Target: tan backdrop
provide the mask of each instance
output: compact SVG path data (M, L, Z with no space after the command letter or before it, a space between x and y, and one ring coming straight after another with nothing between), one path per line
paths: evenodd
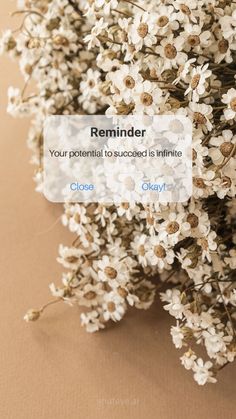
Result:
M80 327L79 310L63 305L50 308L39 323L27 325L22 319L24 312L31 306L36 307L49 299L48 282L59 280L61 271L55 259L59 242L70 244L71 236L57 220L61 212L60 206L50 204L41 196L34 191L33 167L29 165L30 154L26 147L26 139L29 122L22 120L16 120L6 115L6 93L8 85L23 86L17 67L5 57L1 61L0 98L1 148L0 152L1 206L0 216L1 228L1 285L0 316L1 328L0 371L0 419L7 419L147 419L223 419L235 418L235 365L222 372L219 384L201 388L194 383L191 375L181 367L178 358L181 354L174 349L169 335L170 319L157 302L150 311L131 311L122 323L96 335L89 335ZM14 10L14 1L1 0L1 28L17 27L17 19L9 17L9 12Z

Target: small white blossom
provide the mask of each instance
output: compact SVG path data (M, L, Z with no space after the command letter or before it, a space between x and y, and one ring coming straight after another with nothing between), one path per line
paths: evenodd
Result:
M230 89L229 89L227 93L222 95L222 102L227 105L227 109L224 110L224 115L226 119L227 120L234 119L236 115L236 89L232 88Z
M164 305L164 309L177 319L182 319L183 317L184 312L186 308L182 303L181 298L181 294L179 290L175 289L172 290L168 289L165 293L161 293L161 300L164 302L168 302L166 303L168 304Z
M194 374L194 378L196 382L200 385L203 385L207 383L207 382L214 383L216 382L216 378L213 375L212 371L210 370L213 364L209 361L208 360L205 364L201 358L198 358L195 362L193 368Z

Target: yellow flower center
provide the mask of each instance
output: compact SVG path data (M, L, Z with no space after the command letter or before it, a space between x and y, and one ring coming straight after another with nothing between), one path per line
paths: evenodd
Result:
M146 92L142 93L141 97L141 101L144 106L151 106L153 103L153 99L152 95Z
M92 300L96 297L96 293L93 291L88 291L88 292L84 294L84 297L88 300Z
M56 35L53 39L53 43L57 46L69 46L69 40L65 37L61 35Z
M115 303L113 302L108 302L107 304L107 308L110 313L111 313L115 312L116 308Z
M193 181L193 183L197 188L204 189L206 188L206 186L202 178L194 178Z
M198 74L197 74L194 76L193 77L191 81L191 85L192 89L196 89L199 83L200 79L200 75Z
M227 51L229 46L229 42L225 39L223 39L218 42L218 47L219 51L221 54L225 54Z
M189 35L187 39L187 43L188 42L190 46L194 47L199 45L200 43L200 39L198 35Z
M221 152L224 157L228 157L230 154L233 148L234 147L232 143L228 142L223 142L225 143L221 144L220 149Z
M104 272L107 277L111 279L115 279L117 276L117 272L113 267L109 266L107 266L104 270Z
M138 249L138 253L140 256L144 256L145 254L145 250L144 245L140 245Z
M168 234L175 234L179 229L179 225L176 221L172 221L174 222L171 222L167 225L166 230Z
M233 111L236 112L236 97L232 99L230 103L230 106Z
M156 245L154 248L154 252L157 257L162 259L165 258L166 254L166 252L163 246L159 245Z
M129 89L133 89L135 86L135 80L130 76L126 76L128 77L125 77L123 81L124 81L125 86Z
M194 115L194 122L196 122L198 124L205 124L207 122L206 118L203 114L199 112L195 112Z
M199 219L198 218L194 213L190 213L187 217L187 222L190 224L191 228L195 228L197 227L199 223Z
M191 12L189 8L189 7L184 4L181 4L180 7L180 9L184 14L189 15L191 14Z
M157 23L159 27L163 27L167 25L169 21L169 18L166 16L162 16L158 19Z
M145 23L140 23L139 27L138 25L137 31L139 35L141 38L145 38L148 33L148 25Z
M117 287L119 288L117 290L119 294L122 298L126 298L128 294L127 290L121 287Z
M176 50L175 46L169 43L165 46L164 51L166 58L170 59L174 59L175 58L177 54L177 50Z

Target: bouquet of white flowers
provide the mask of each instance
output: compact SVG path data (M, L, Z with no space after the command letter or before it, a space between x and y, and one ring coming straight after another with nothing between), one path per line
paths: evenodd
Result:
M34 115L28 141L33 153L32 162L37 165L35 179L38 191L42 191L43 177L43 121L47 115L105 114L110 115L161 115L172 114L188 116L193 122L192 158L193 162L193 195L187 203L145 205L124 203L119 205L66 203L61 223L78 236L69 248L60 244L58 261L67 270L62 276L62 286L49 285L54 299L37 310L29 310L24 319L37 320L48 305L60 301L85 307L80 320L88 332L94 332L105 327L108 321L121 321L130 305L140 309L149 309L158 291L165 310L177 320L171 328L171 334L175 348L184 349L181 361L185 368L193 371L194 379L201 385L216 381L216 372L235 359L236 353L236 198L236 163L235 159L236 145L236 2L228 0L83 0L18 0L18 14L22 15L22 25L15 31L6 31L1 38L1 50L18 60L25 83L23 91L10 86L8 111L14 116ZM197 344L206 347L206 361L197 356ZM35 93L27 94L27 88L32 79Z

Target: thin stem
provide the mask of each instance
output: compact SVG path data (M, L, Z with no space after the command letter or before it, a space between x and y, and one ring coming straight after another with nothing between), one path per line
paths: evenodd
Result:
M80 10L78 5L72 0L68 0L69 3L79 15L83 20L84 18L82 11Z
M115 12L123 15L127 17L131 17L133 16L129 14L120 10L116 9L112 9L112 12Z
M111 39L106 37L101 36L97 38L102 42L108 42L119 45L121 46L122 44L121 42L115 41Z
M31 10L18 10L20 11L16 11L12 13L11 14L12 18L13 17L19 14L27 14L27 16L26 17L31 15L33 15L31 14L36 15L43 19L46 19L44 15L43 15L37 11Z
M232 318L230 314L227 306L225 302L223 293L222 292L220 287L218 277L217 279L217 287L219 292L221 296L222 302L224 306L225 311L228 317L230 324L231 322L232 330L233 334L235 339L236 339L236 334L234 324Z
M42 314L44 310L51 305L53 305L63 300L62 299L62 298L59 297L55 299L50 301L42 306L39 311L40 311Z

